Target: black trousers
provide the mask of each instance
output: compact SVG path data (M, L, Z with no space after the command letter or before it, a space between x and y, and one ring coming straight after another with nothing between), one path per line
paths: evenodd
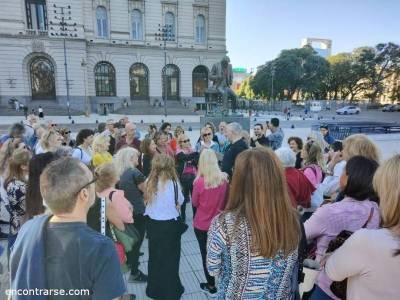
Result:
M199 246L202 258L203 268L206 279L209 286L215 286L215 278L208 273L206 262L207 260L207 235L208 237L207 231L204 231L194 228L194 230Z
M146 229L147 217L144 216L140 214L136 214L138 215L134 215L134 224L133 224L137 231L138 231L140 238L139 242L135 245L134 246L131 251L127 253L127 264L131 271L131 275L136 275L138 271L139 263L139 259L140 249L145 236Z
M193 189L193 181L190 182L181 180L182 189L182 193L184 197L184 201L182 205L181 206L181 217L184 222L186 221L186 204L190 202L191 197ZM193 216L195 213L195 209L193 206Z
M161 300L179 300L184 291L179 275L179 269L181 250L181 235L179 231L179 225L177 220L160 221L148 219L147 228L149 243L148 279L146 291L146 295L151 298Z

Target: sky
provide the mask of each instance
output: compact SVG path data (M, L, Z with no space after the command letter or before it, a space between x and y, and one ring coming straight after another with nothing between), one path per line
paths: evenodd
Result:
M233 67L245 67L249 70L277 57L282 49L300 48L301 39L305 37L323 38L332 39L332 54L343 52L350 52L355 48L362 46L373 46L380 42L394 42L400 45L400 0L266 0L227 0L227 48Z

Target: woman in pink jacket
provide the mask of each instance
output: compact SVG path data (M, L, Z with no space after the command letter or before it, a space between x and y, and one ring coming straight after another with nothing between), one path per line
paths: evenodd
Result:
M200 156L197 175L193 185L192 203L195 208L196 206L196 213L194 217L193 224L196 237L198 241L202 259L204 271L207 281L207 283L200 283L200 287L203 291L212 296L217 292L215 285L215 281L214 277L210 276L207 270L206 264L207 244L207 235L212 219L224 209L228 191L228 175L220 171L217 157L214 151L210 149L203 149Z
M133 208L130 202L126 199L124 195L124 191L114 188L119 179L116 167L113 163L106 163L96 168L95 173L96 177L98 178L96 184L96 190L98 197L105 197L110 203L109 205L116 211L120 218L123 223L133 223Z

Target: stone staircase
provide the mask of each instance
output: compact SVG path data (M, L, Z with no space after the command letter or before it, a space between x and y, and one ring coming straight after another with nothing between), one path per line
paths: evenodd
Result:
M120 114L131 115L165 115L165 110L164 106L152 106L148 100L134 100L130 106L118 109L114 113ZM169 100L171 101L167 101L167 115L197 115L193 110L193 108L189 107L184 107L179 101L173 100Z
M28 114L30 114L32 109L35 109L37 115L37 112L40 105L43 108L45 116L68 116L68 110L66 106L59 105L56 101L46 100L36 100L32 101L28 104ZM0 115L5 116L23 116L24 114L23 108L17 111L5 103L0 104ZM70 108L70 112L72 116L82 115L83 112L76 111Z

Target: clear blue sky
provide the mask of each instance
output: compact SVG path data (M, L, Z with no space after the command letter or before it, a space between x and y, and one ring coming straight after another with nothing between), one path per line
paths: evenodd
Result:
M327 38L332 40L332 54L343 52L349 52L355 48L362 46L373 46L378 43L391 41L400 44L400 0L266 0L227 0L227 44L228 54L234 67L241 67L254 68L276 57L282 49L299 48L302 37L310 37Z

